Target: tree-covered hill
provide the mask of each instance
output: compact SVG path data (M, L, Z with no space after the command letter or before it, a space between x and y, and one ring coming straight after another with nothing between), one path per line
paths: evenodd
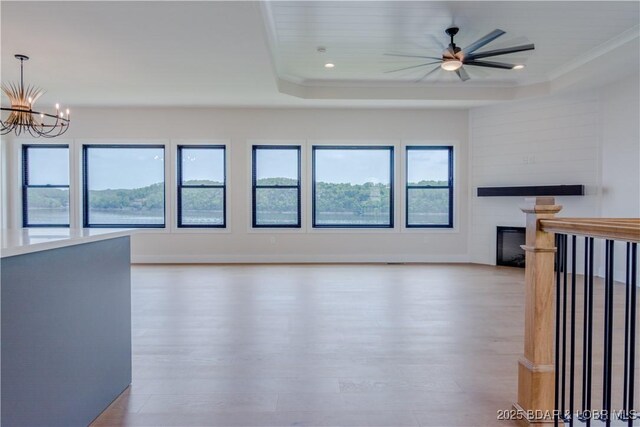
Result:
M53 188L35 188L29 190L29 203L31 207L53 209L68 207L69 201L69 191L65 189Z
M321 212L345 212L362 215L374 212L383 212L389 208L390 185L373 183L357 184L316 182L317 210ZM135 189L110 189L89 191L90 204L93 209L138 211L162 209L164 205L164 183L158 183ZM409 199L412 212L439 213L448 213L449 198L448 189L409 189ZM263 211L286 212L297 209L297 189L257 189L257 204ZM183 188L182 199L183 206L190 210L221 210L223 202L223 191L219 188ZM30 208L59 208L68 206L68 191L54 188L46 188L30 193ZM297 185L297 180L286 178L268 178L258 180L258 185ZM187 181L187 185L218 185L222 183L208 181ZM443 181L421 181L412 185L447 185Z

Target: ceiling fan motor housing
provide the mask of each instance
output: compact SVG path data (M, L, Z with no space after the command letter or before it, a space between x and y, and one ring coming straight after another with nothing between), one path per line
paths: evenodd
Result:
M450 27L445 30L446 34L450 36L452 38L459 32L459 28L454 26L452 27Z

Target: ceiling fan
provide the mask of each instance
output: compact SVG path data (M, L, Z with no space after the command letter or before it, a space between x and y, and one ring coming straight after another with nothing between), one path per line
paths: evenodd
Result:
M405 57L431 59L436 61L388 71L385 73L391 73L416 68L426 67L432 65L439 64L416 81L421 81L439 69L455 72L462 81L471 79L463 66L471 66L515 70L524 68L524 65L490 61L480 61L480 59L536 49L534 44L528 44L480 52L476 51L505 34L505 31L497 29L493 31L462 49L455 44L454 39L460 28L454 26L446 29L445 32L450 38L450 43L443 53L441 57L398 54L386 53L387 56Z

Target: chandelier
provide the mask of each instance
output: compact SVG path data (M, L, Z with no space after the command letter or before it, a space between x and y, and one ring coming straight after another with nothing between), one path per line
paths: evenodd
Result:
M0 119L1 128L0 134L4 135L13 131L16 135L29 134L34 137L43 137L52 138L62 135L68 130L70 122L69 109L64 112L60 110L59 104L55 105L55 114L34 111L33 106L38 98L44 94L44 90L33 86L24 87L23 68L24 62L30 58L25 55L18 54L14 57L20 61L20 84L9 83L8 85L2 84L1 88L3 93L10 99L10 108L1 107L2 115ZM5 112L10 112L7 116Z

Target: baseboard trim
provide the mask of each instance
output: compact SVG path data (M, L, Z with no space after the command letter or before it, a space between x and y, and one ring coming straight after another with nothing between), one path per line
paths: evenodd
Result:
M465 255L348 255L331 254L315 255L261 255L184 255L180 254L164 255L154 255L132 254L132 264L228 264L295 263L410 263L469 263L469 257Z

